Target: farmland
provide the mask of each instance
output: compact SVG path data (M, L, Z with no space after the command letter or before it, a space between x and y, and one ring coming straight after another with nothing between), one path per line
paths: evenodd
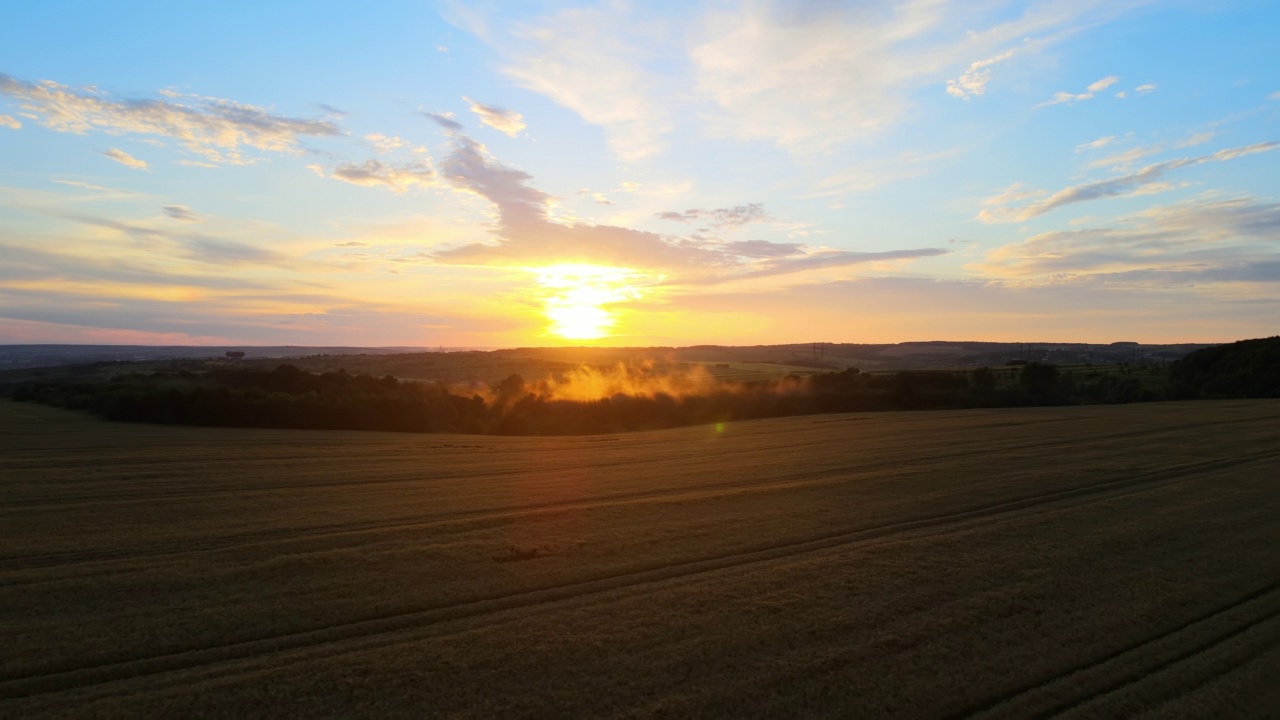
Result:
M1280 670L1280 507L1280 404L1272 399L807 416L613 435L546 438L113 425L37 404L0 404L0 716L506 716L645 715L690 716L1167 717L1260 715L1278 706L1273 682Z

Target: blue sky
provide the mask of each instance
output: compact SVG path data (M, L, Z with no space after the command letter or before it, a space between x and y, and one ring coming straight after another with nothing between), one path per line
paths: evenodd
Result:
M918 0L896 3L388 3L375 4L70 2L9 4L0 14L0 341L467 346L835 342L953 339L1064 341L1221 341L1275 334L1280 313L1280 57L1273 42L1280 6L1272 2L959 2Z

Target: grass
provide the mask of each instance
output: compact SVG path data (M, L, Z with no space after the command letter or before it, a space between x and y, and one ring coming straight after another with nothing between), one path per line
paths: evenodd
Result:
M816 416L603 437L525 438L189 428L106 424L36 405L0 404L0 716L575 716L579 715L1021 717L1057 712L1083 717L1265 714L1277 665L1280 563L1277 559L1280 406L1272 400Z

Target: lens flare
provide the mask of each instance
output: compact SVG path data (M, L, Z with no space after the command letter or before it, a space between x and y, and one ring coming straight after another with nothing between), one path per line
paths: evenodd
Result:
M593 340L608 336L618 320L616 311L608 309L607 305L639 298L643 291L635 285L640 276L631 269L581 264L562 264L528 270L535 274L542 291L543 312L549 322L548 332L568 340Z

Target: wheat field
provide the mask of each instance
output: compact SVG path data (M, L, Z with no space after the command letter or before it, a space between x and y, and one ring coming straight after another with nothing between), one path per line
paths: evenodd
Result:
M814 416L606 436L543 438L220 429L111 424L40 406L0 401L0 717L226 716L381 717L751 716L756 717L1252 717L1276 713L1280 655L1280 402L1202 401L1191 403Z

